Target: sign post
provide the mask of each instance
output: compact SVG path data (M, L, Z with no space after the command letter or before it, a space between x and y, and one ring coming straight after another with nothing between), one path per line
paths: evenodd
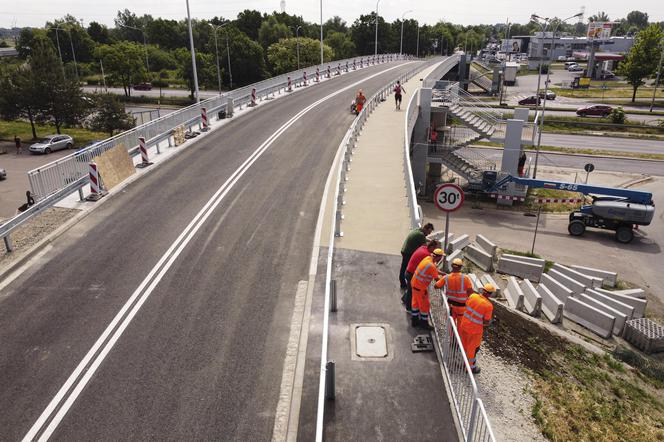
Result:
M584 169L587 173L586 177L585 184L588 184L589 173L593 171L594 171L595 166L591 163L587 163L584 167Z
M437 208L446 213L444 246L443 250L446 251L448 246L449 232L449 217L450 213L459 209L463 203L464 199L464 192L458 185L451 183L446 183L439 186L434 193L434 202Z

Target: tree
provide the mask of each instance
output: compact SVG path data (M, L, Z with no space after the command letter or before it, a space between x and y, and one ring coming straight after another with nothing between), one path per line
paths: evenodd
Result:
M273 44L268 48L267 57L273 74L277 75L293 71L297 69L297 38L287 38ZM300 63L301 67L314 66L320 64L320 41L301 37L299 42L300 48ZM324 43L324 61L331 61L334 53L331 47Z
M17 41L16 49L20 58L27 59L31 53L34 42L36 37L44 35L44 31L30 28L23 28L20 32Z
M111 83L122 85L126 96L131 96L131 84L140 82L145 79L144 48L136 43L123 41L109 45L102 45L97 48L95 52L95 57L102 60L106 72Z
M258 39L258 32L263 20L263 15L259 11L247 9L239 13L234 23L238 30L244 33L252 40L257 41Z
M337 32L345 34L349 33L348 32L348 27L346 23L342 18L338 16L334 16L333 18L327 20L323 25L323 30L325 35L327 35L331 32Z
M352 39L359 55L363 55L374 54L375 33L375 14L361 15L353 24L350 30ZM378 53L382 53L389 52L385 49L390 46L389 43L390 25L386 23L384 19L378 16Z
M291 32L285 24L279 23L275 17L271 16L261 24L258 34L258 41L263 48L267 49L272 44L277 42L282 39L288 38L292 36Z
M3 92L0 96L0 116L7 120L16 120L22 118L27 118L31 125L33 138L37 138L37 134L35 122L38 107L40 99L35 92L32 82L33 82L32 73L29 64L23 64L11 68L4 72L0 76L0 88Z
M333 53L330 58L335 59L345 59L353 57L355 54L355 45L348 34L334 31L329 31L324 41L324 45L328 46L332 49Z
M261 45L251 39L245 34L232 26L228 28L230 48L230 55L234 80L234 85L246 85L264 79L267 74L264 55L264 51Z
M197 51L196 56L197 75L199 84L202 87L216 88L217 82L216 65L214 55ZM191 52L184 48L179 48L174 51L174 56L178 63L178 70L179 76L187 82L191 95L189 96L193 99L195 95L195 86L194 82Z
M176 49L180 47L188 46L188 38L187 29L184 23L180 23L174 20L167 20L159 18L149 23L147 30L147 39L150 44L157 45L163 49Z
M598 13L589 17L589 21L592 22L608 22L611 20L610 19L607 13L603 11L599 11Z
M646 28L648 25L648 14L643 12L634 10L627 14L626 20L628 25L628 28L634 26L640 30Z
M87 32L91 39L95 42L99 44L110 44L110 36L108 28L104 25L102 25L97 22L93 21L88 25Z
M122 131L130 129L135 126L135 120L133 116L125 111L124 104L120 101L116 95L110 94L100 94L94 97L94 106L92 116L87 120L87 124L91 130L105 132L112 136L115 131Z
M662 49L661 42L664 37L664 31L657 25L653 24L637 34L634 45L631 49L626 58L619 66L618 72L625 77L627 81L633 88L632 102L635 102L636 93L638 88L646 82L642 81L655 73Z

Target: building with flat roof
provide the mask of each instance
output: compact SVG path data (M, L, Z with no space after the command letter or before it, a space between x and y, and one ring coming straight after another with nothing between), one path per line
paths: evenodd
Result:
M556 60L559 57L573 57L577 54L590 52L590 47L591 39L584 37L557 36L552 39L551 33L537 33L529 39L528 51L529 59L529 69L534 69L538 67L541 59L546 62L550 59ZM596 55L604 52L619 56L624 55L630 50L634 43L634 37L609 37L611 38L599 41L595 41L595 47Z

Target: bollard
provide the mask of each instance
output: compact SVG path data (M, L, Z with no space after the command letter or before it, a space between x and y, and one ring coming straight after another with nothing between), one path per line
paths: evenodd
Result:
M357 66L356 60L353 60L353 70L356 70Z
M319 68L316 68L315 77L315 81L317 84L320 80L320 77Z
M341 75L341 67L340 62L337 67L337 70L335 75Z
M100 199L103 195L100 185L99 172L98 174L97 164L94 162L89 162L89 177L91 193L86 199L88 201L96 201Z
M304 86L307 86L307 75L305 70L303 73L303 78Z
M209 122L207 114L207 110L205 107L201 107L201 116L202 126L201 131L205 132L209 130Z
M251 95L251 101L249 105L249 106L253 107L257 105L256 100L256 89L254 88L252 88Z
M292 88L291 77L289 77L291 76L287 77L288 85L287 92L292 92Z
M3 237L4 242L7 254L8 253L13 251L13 246L10 238L9 235Z
M327 67L327 77L328 79L331 78L331 70L329 64Z
M336 283L336 279L335 281L334 279L330 281L330 292L331 296L330 301L330 312L337 312L337 298Z
M78 190L79 197L79 201L84 201L85 197L84 196L83 190L84 189L80 188Z
M149 161L149 160L147 148L145 142L145 138L143 137L139 137L139 149L141 156L142 162L135 167L140 168L144 168L148 166L154 164ZM96 168L96 163L95 166Z
M327 362L325 367L326 371L325 394L325 398L329 400L335 400L335 362L332 360Z

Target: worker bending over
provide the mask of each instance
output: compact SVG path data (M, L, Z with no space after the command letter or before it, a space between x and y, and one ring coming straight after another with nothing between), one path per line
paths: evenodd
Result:
M475 293L471 294L466 303L465 311L459 322L458 329L462 344L473 373L479 373L480 369L476 360L478 350L482 341L484 327L491 323L493 310L493 304L489 299L496 291L495 287L491 284L486 283L480 290L480 294Z
M413 326L423 328L428 330L432 329L428 321L430 309L430 303L428 293L429 286L432 281L437 280L435 286L438 288L442 287L442 280L438 271L437 265L444 256L442 249L435 249L430 255L426 257L419 263L411 280L412 293L411 316L411 323Z
M412 303L412 292L411 281L417 267L424 258L431 255L434 251L436 249L440 248L440 241L431 238L426 245L421 246L415 250L410 259L406 268L405 277L407 284L407 288L402 297L402 301L408 313L411 313Z
M462 273L463 261L459 258L455 258L452 262L452 272L443 277L443 285L452 316L458 328L459 324L459 319L463 316L468 296L474 292L473 286L469 276Z
M363 108L365 103L366 103L366 98L364 94L362 89L359 89L355 99L356 107L356 114L359 115Z

